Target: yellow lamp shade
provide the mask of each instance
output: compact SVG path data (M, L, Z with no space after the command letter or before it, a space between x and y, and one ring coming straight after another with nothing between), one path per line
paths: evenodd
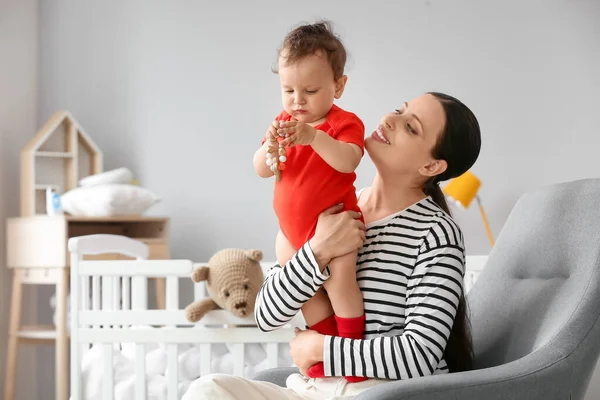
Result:
M481 184L480 180L475 175L468 171L462 175L452 180L443 188L443 192L448 196L455 200L458 204L465 208L468 208L471 202L476 196Z

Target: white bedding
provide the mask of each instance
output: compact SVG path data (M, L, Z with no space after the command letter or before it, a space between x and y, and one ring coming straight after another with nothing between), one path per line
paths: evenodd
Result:
M119 350L113 348L113 364L115 392L115 400L129 400L134 398L135 376L135 343L122 343ZM148 344L146 348L146 366L147 400L167 400L167 380L169 372L167 368L167 355L164 345ZM82 380L84 400L101 400L102 396L103 368L103 345L95 345L84 354L82 361ZM200 351L198 347L193 345L179 345L178 365L179 399L186 392L191 382L200 377ZM233 374L233 355L230 348L224 344L213 344L211 354L211 369L213 373ZM267 368L266 352L261 344L246 344L245 349L245 375L249 376ZM289 344L280 344L278 366L290 366L294 363L289 357Z

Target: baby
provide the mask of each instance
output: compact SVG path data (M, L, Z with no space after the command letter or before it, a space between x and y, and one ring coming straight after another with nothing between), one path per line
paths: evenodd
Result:
M268 128L262 145L254 155L254 168L260 177L276 177L273 205L280 227L276 240L276 254L278 263L283 266L314 234L319 214L331 206L343 203L345 210L359 211L354 183L356 178L355 171L364 153L364 124L357 116L336 106L333 100L341 97L347 81L344 71L346 59L346 49L325 21L314 24L302 25L288 33L278 53L277 72L281 83L283 110ZM332 260L330 264L331 275L325 283L327 295L322 288L301 308L308 327L322 334L358 339L362 338L365 324L363 298L356 279L356 252ZM323 363L318 363L308 368L307 375L312 378L324 377ZM367 379L361 377L346 377L351 383Z

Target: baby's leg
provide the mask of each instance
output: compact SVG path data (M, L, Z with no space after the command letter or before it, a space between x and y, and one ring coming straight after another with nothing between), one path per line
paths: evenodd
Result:
M363 297L357 282L356 273L357 251L331 260L329 267L331 274L324 285L326 289L334 311L338 317L347 318L355 318L364 315Z
M331 304L327 295L322 288L319 288L315 295L304 304L301 309L305 320L309 327L318 323L333 315L333 311ZM281 231L279 230L276 241L276 254L278 263L283 267L294 255L297 252Z
M330 266L331 275L325 283L325 287L334 310L336 323L339 337L355 339L362 339L364 331L365 321L363 297L356 279L356 273L357 251L334 259L330 262ZM366 380L366 377L355 377L347 376L346 379L350 382L358 382Z
M276 237L276 255L277 261L280 266L284 267L287 262L294 256L297 251L294 248L282 232L283 231L279 230Z

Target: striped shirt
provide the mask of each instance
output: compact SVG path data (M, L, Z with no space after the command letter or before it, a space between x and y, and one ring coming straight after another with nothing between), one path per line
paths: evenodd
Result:
M366 321L363 340L325 336L323 358L326 376L363 376L386 379L402 379L448 372L448 368L443 355L463 289L465 258L463 235L456 223L428 197L401 211L367 225L366 241L359 252L357 262L357 280L363 296ZM271 269L257 297L254 316L261 331L271 331L288 323L307 300L311 298L330 275L327 267L322 273L307 242L283 268L276 266Z

